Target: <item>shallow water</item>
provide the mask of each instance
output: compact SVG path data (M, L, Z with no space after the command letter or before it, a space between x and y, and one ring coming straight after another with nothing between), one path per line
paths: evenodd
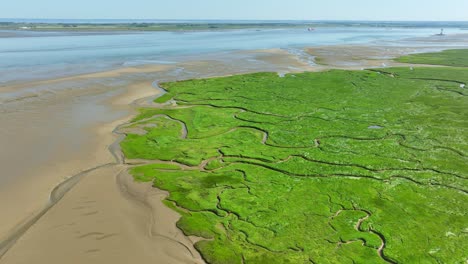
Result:
M286 49L301 56L301 48L308 46L351 44L373 43L397 45L399 40L407 38L425 37L439 32L440 28L385 28L363 27L323 27L309 33L306 28L257 30L253 29L222 31L188 32L131 32L91 34L72 34L68 32L32 32L22 31L13 36L11 31L0 31L0 83L15 82L34 79L45 79L74 74L100 71L125 66L132 66L144 64L169 64L189 59L196 60L209 54L243 50L278 48ZM453 34L467 32L456 28L446 29L446 34ZM1 37L2 33L9 37ZM303 58L307 61L311 58Z

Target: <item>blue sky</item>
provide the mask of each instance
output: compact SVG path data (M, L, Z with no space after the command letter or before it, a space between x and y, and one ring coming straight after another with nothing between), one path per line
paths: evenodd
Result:
M41 0L0 0L0 18L103 18L138 19L265 19L280 20L284 19L301 20L449 20L468 21L468 0L331 0L180 0Z

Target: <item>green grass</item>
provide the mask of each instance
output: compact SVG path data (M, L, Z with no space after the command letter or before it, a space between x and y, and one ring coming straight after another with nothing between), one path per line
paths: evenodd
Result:
M391 68L384 71L332 71L316 73L288 74L283 79L272 73L260 73L219 78L166 83L162 85L169 93L163 98L177 100L178 107L165 106L160 109L142 109L135 121L143 122L148 133L144 135L131 134L120 144L127 158L154 160L159 163L132 168L132 172L139 181L153 181L155 187L170 191L165 203L183 216L177 224L185 234L206 238L195 245L207 263L463 263L467 261L468 236L467 222L468 202L466 181L468 169L468 102L465 89L459 85L468 82L468 71L463 68Z
M446 50L441 52L433 53L429 53L415 54L401 57L395 60L401 62L408 63L421 64L425 64L440 65L460 67L468 67L468 49L464 49L460 50Z

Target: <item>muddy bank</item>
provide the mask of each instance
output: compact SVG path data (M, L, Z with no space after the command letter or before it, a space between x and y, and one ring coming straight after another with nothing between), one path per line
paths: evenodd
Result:
M419 38L413 38L405 39L395 43L391 42L386 45L343 45L327 46L311 47L306 49L307 53L314 57L314 62L318 64L315 70L335 69L343 69L358 70L366 68L375 68L401 66L407 66L409 65L393 61L393 59L408 54L439 51L447 49L468 48L468 34L460 34L458 35L434 36Z
M70 177L52 190L49 201L40 212L27 221L18 225L0 245L1 263L74 263L97 262L128 263L134 261L142 263L152 263L156 260L160 263L204 263L192 244L197 240L186 237L175 225L180 216L165 206L162 202L167 193L152 187L151 184L136 183L127 172L130 166L126 166L118 143L124 138L118 127L114 132L115 142L109 146L110 155L114 157L114 162L97 166ZM144 94L140 92L136 94L129 93L126 97L113 98L112 103L125 103L126 105L137 106L135 100ZM147 96L153 98L162 93L155 88Z
M209 58L205 61L191 61L169 66L143 66L52 80L14 84L0 87L2 104L0 117L2 145L9 146L10 152L3 152L0 161L4 173L0 179L0 203L2 210L0 233L0 244L3 256L0 263L27 263L39 259L47 259L47 263L64 262L64 257L73 255L83 263L88 253L99 252L100 260L127 263L128 259L115 257L117 252L125 252L124 248L143 243L149 245L144 252L139 252L140 248L133 248L134 252L125 254L142 256L141 262L164 254L149 254L150 248L167 247L161 245L163 240L170 244L177 242L175 248L183 245L192 260L201 261L190 240L186 239L175 226L178 217L160 202L164 194L146 185L144 193L158 198L142 198L141 193L136 195L140 204L145 204L145 211L130 213L117 217L123 211L133 207L130 203L126 185L116 184L119 174L127 170L124 165L116 165L124 161L116 140L123 138L114 128L129 120L137 107L151 102L159 91L152 86L153 80L168 81L252 72L263 70L276 71L287 71L291 65L297 63L293 55L277 50L235 54L239 59ZM103 209L99 213L85 212L82 217L72 214L78 200L85 196L93 197L93 201L101 201ZM88 231L93 234L88 236L102 243L108 251L88 249L79 252L76 236ZM113 219L115 230L129 230L118 243L114 244L106 232L90 230L110 226L101 219ZM50 194L56 186L75 186L58 204L54 194ZM183 263L193 263L185 259L183 251L169 246L168 252L178 252L177 258ZM71 224L68 233L59 228L55 232L52 223L56 226ZM153 226L155 236L148 234L147 225ZM133 232L138 228L144 228L146 233ZM143 214L147 215L145 224L139 217ZM148 213L148 208L157 211L157 215ZM172 230L170 234L160 234L165 230ZM279 56L277 63L269 61ZM150 224L153 220L165 223ZM65 224L72 217L77 220ZM104 210L109 205L114 211ZM245 56L252 58L246 63ZM57 243L51 242L54 235ZM177 263L173 258L169 263ZM177 237L170 240L171 235ZM154 191L158 194L150 195ZM154 209L155 204L160 206Z
M181 231L177 229L174 223L178 220L179 216L160 202L167 194L154 188L150 184L136 183L126 172L127 166L114 164L98 168L86 174L76 186L57 204L48 211L27 233L19 239L14 247L1 259L1 263L155 263L204 263L193 246L193 241L183 235Z

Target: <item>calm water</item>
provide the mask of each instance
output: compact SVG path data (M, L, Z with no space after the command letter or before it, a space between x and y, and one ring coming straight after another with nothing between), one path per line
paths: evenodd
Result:
M33 79L42 79L80 73L91 72L132 65L170 63L191 59L195 60L210 54L242 50L277 48L296 50L308 46L349 44L368 43L398 45L399 40L407 38L429 36L439 32L440 27L402 27L398 28L380 27L320 27L312 32L302 29L241 30L210 32L156 32L138 33L126 32L118 34L76 34L53 32L48 33L23 31L19 32L9 31L0 31L0 36L9 36L0 38L0 84ZM468 31L456 27L446 29L446 34L468 33Z

